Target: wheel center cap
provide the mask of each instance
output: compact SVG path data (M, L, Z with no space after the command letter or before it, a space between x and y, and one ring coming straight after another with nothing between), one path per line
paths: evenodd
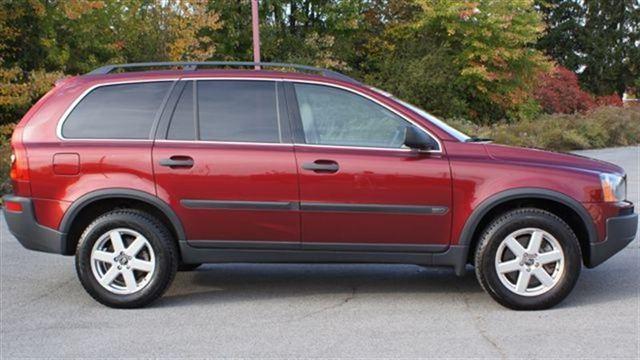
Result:
M531 266L535 264L535 259L536 255L534 254L524 253L523 256L522 262L527 266Z
M120 264L121 265L127 265L129 258L126 254L122 253L119 254L119 255L114 258L114 260L115 262Z

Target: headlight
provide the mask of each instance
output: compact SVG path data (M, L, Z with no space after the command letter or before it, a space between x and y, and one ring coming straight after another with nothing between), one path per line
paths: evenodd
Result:
M600 177L604 200L606 202L617 202L626 200L627 192L626 176L619 176L621 175L602 173Z

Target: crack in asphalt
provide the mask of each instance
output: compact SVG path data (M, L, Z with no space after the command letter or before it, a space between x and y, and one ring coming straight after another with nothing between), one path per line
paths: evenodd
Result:
M295 318L290 321L291 322L299 321L324 312L334 309L338 308L346 304L355 298L357 290L357 286L353 286L351 293L339 302L335 304L310 312L299 317Z
M505 351L498 342L491 338L488 333L483 324L483 317L474 313L473 309L470 305L468 296L462 292L458 289L461 297L465 306L465 311L471 315L473 325L476 330L480 336L496 350L500 355L500 359L506 359L507 355Z

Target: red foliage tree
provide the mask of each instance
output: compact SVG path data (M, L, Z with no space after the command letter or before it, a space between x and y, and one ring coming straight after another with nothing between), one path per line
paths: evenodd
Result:
M596 97L595 102L596 102L598 106L623 106L623 101L621 97L619 95L615 94L611 94L611 95L604 96L600 96Z
M561 66L557 66L551 73L543 75L538 86L533 95L540 104L545 112L550 113L568 113L585 112L597 106L591 95L580 88L576 74L570 70Z

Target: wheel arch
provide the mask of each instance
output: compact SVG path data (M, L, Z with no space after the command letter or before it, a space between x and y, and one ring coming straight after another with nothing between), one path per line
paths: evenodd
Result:
M121 207L117 204L125 205L128 204L149 212L158 217L167 226L169 230L175 237L176 243L178 243L186 238L184 229L178 217L167 203L152 194L138 190L122 188L112 188L97 190L86 194L74 201L64 214L59 227L59 231L65 235L63 241L66 255L73 255L81 232L82 224L90 220L90 215L94 215L93 209L97 211Z
M562 193L552 190L536 188L519 188L517 189L510 189L493 195L482 202L474 210L465 223L459 239L459 244L465 247L468 251L465 258L467 262L473 255L481 232L488 223L496 216L509 210L520 207L528 206L540 208L551 212L563 219L572 229L578 238L582 252L583 262L588 263L590 243L596 242L598 238L597 231L590 215L581 203Z

